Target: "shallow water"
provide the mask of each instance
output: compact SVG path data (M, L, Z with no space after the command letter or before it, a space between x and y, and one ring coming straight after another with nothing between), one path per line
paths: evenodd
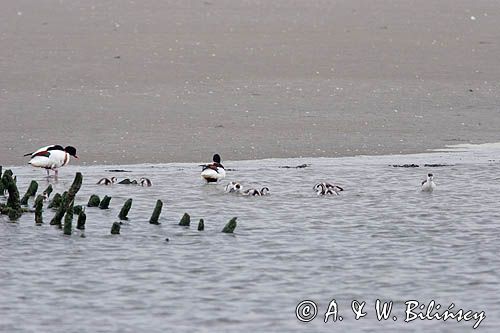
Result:
M0 332L235 332L243 332L366 331L471 331L475 321L404 321L405 300L414 299L426 304L433 299L445 309L452 303L465 310L485 311L486 319L478 326L481 331L497 331L500 326L499 241L500 149L494 148L470 151L398 156L359 157L328 159L295 159L224 162L229 171L226 180L237 180L248 186L269 186L272 195L265 197L244 197L224 193L221 185L202 185L197 165L182 164L82 167L73 165L62 170L58 183L51 180L56 192L68 189L77 170L84 174L84 184L77 197L77 204L85 204L92 193L113 196L109 210L87 208L85 239L77 231L70 237L48 224L54 212L45 210L43 226L34 226L33 214L25 214L18 223L10 223L5 216L0 216ZM154 184L151 188L127 185L93 186L99 178L113 175L122 178L148 176ZM39 181L41 190L47 185L43 171L24 167L14 167L22 193L31 179ZM296 304L305 299L316 301L319 312L317 318L308 323L299 322L295 316ZM334 181L346 189L340 197L316 197L311 187L318 181ZM109 231L124 201L129 197L134 199L129 222L121 226L121 235L111 236ZM374 303L376 299L395 301L393 313L398 319L379 322L375 319ZM323 323L323 316L331 299L337 300L343 321ZM419 193L419 184L427 172L434 172L438 189L432 194ZM150 225L148 221L157 198L165 201L160 225ZM353 299L366 302L367 317L356 321L349 305ZM434 168L394 168L388 164L441 163L449 166ZM232 216L238 216L238 226L234 235L220 233L221 228ZM176 224L184 212L190 212L193 225L188 229ZM199 218L204 218L206 231L198 232L196 227ZM303 163L311 164L306 169L280 168L285 165L295 166ZM132 171L114 174L105 170L116 168Z

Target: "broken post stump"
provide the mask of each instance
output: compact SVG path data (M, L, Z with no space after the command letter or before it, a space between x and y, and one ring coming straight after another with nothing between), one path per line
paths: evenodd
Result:
M112 235L119 234L120 234L120 229L121 227L119 222L114 222L112 225L111 229L111 233Z
M100 203L99 206L100 209L109 209L109 204L112 198L113 197L110 197L106 195L105 196Z
M198 231L203 231L204 229L204 220L202 219L200 219L198 225Z
M83 207L81 205L77 205L73 207L73 213L74 215L78 215L83 211Z
M56 213L52 219L50 223L50 225L56 225L60 227L61 229L62 225L62 218L63 218L66 211L67 200L68 196L67 192L65 191L61 196L60 202L59 205L56 210ZM55 195L54 198L55 200Z
M184 213L184 214L181 219L179 223L179 226L190 226L190 215L188 213Z
M6 205L2 210L2 214L7 214L10 220L17 220L22 215L23 211L20 204L19 193L17 186L12 176L12 170L6 170L3 175L1 181L4 187L8 192L8 197Z
M52 208L56 209L60 206L62 201L62 197L60 193L56 193L53 197L52 201L49 203L48 208Z
M130 198L127 200L126 200L120 212L118 218L119 216L120 220L128 220L128 218L127 216L132 204L132 199Z
M73 210L73 202L71 202L68 207L65 214L64 222L64 226L63 231L64 235L70 235L72 234L72 230Z
M85 211L82 210L78 216L77 225L77 227L76 228L80 230L85 230L86 216L86 215Z
M98 195L93 194L89 199L87 206L90 207L98 207L100 203L100 199Z
M151 223L149 224L160 224L159 221L159 217L161 213L163 204L161 200L157 200L155 208L149 222Z
M48 199L53 191L53 189L52 184L48 184L50 185L44 190L42 194L45 198L45 199L49 200Z
M237 220L237 217L233 217L225 226L222 231L224 233L233 233L237 225L236 218Z
M39 194L35 200L35 205L34 203L35 209L35 222L37 225L42 224L43 224L43 218L42 214L43 210L43 206L44 196Z
M38 184L36 181L32 180L25 194L22 198L20 202L21 205L27 205L28 203L29 198L35 196L36 193L38 189Z

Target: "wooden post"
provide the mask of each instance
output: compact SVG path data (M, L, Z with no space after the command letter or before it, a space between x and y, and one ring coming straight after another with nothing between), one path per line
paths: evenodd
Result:
M72 230L73 210L73 200L69 205L66 211L64 220L64 224L63 233L66 235L70 235L72 234Z
M120 220L128 220L128 218L127 216L132 204L132 199L130 198L127 200L126 200L120 212L118 218L119 216Z
M233 233L237 225L236 218L237 220L237 217L233 217L225 226L222 231L224 233Z
M43 210L43 206L44 196L39 194L35 200L35 222L38 226L39 225L43 223L43 218L42 214Z
M53 191L53 189L52 184L48 184L50 185L44 190L42 194L43 194L43 195L47 200L50 196L50 195Z
M190 215L188 213L184 213L184 214L181 219L179 223L179 226L190 226Z
M98 207L100 203L100 199L98 195L93 194L89 199L87 206L90 207Z
M85 230L86 216L86 215L85 211L82 210L78 216L77 225L77 227L76 228L80 230Z
M121 227L119 222L114 222L112 225L111 229L111 233L112 235L119 234L120 234L120 229Z
M109 204L112 198L113 197L105 196L100 203L99 206L100 209L109 209Z
M16 220L21 216L23 211L20 204L19 193L17 186L12 176L12 170L6 170L3 175L1 180L5 189L8 191L9 195L6 206L2 211L3 213L8 215L10 220Z
M61 220L71 204L71 220L73 214L72 209L73 211L73 204L77 193L81 187L83 179L82 173L77 172L75 176L74 180L68 191L64 193L61 205L58 209L55 215L49 224L61 226Z
M21 205L27 205L28 203L29 198L35 196L36 193L38 189L38 184L36 181L32 180L25 194L22 198L20 202Z
M203 231L204 229L204 221L205 220L201 219L199 221L198 227L198 231Z
M163 204L161 200L157 200L155 208L149 222L151 223L149 224L160 224L159 221L159 217L161 213Z
M48 208L54 208L56 209L60 207L62 201L62 197L60 193L56 193L53 197L53 198L50 203L49 202Z

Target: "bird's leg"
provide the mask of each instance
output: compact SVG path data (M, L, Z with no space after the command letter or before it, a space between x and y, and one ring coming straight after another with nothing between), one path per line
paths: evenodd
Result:
M46 169L47 174L47 178L51 177L50 176L49 169Z
M55 175L55 179L59 178L58 177L58 169L54 169Z

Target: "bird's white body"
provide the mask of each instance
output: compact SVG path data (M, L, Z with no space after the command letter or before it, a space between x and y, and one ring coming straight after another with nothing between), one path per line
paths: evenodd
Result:
M28 163L35 167L45 168L47 171L47 176L49 176L49 170L53 170L57 178L58 168L62 167L68 164L70 160L70 156L77 158L76 153L76 149L71 146L63 147L59 145L50 145L41 148L31 153L26 154L23 156L32 156Z
M33 153L32 157L28 163L33 166L48 169L55 170L59 168L68 164L70 160L70 155L66 152L62 150L53 150L47 151L42 148L37 151ZM41 155L43 152L47 152L45 154Z
M428 175L426 180L422 182L421 187L421 191L426 192L433 192L437 187L435 183L433 181L433 177L432 175Z
M216 182L225 178L226 173L223 167L213 166L213 165L210 167L206 167L201 173L201 177L207 181L208 182Z

